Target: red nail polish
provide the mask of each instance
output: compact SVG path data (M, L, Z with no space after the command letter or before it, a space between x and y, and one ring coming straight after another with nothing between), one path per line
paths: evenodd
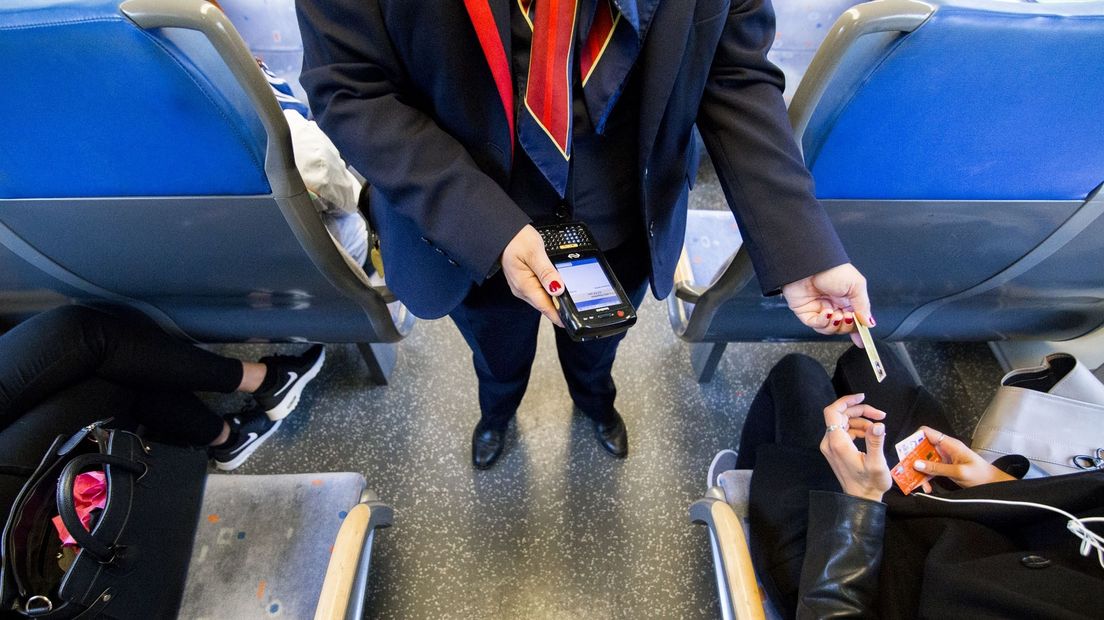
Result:
M872 315L868 317L869 321L869 326L872 327L876 326L876 322L873 316Z
M549 284L549 288L552 293L554 293L560 290L561 286L561 284L557 281L553 281Z
M853 324L854 321L853 318L847 318L843 320L847 325Z
M835 326L839 326L841 323L840 319L833 322L834 327Z

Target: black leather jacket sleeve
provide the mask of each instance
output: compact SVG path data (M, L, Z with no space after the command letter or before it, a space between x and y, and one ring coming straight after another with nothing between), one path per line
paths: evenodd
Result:
M886 509L885 504L834 492L812 491L810 495L809 525L807 530L806 549L799 586L797 618L850 618L875 616L876 593L882 557Z

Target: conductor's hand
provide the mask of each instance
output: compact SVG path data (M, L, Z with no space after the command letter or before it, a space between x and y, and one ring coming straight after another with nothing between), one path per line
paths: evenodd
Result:
M829 335L850 333L854 343L861 348L861 340L855 330L856 313L868 327L874 327L875 323L870 313L870 301L868 296L866 278L854 267L847 263L786 285L781 289L789 307L801 322L819 333Z
M886 413L861 403L865 395L857 394L842 397L825 408L823 412L827 430L820 444L820 451L828 461L844 492L850 495L879 502L892 483L890 472L883 450L885 438L885 425L874 420L884 420ZM854 442L855 438L865 438L868 453L860 452Z
M993 482L1016 480L1015 478L989 463L959 440L926 426L922 426L923 433L940 454L944 462L938 463L920 460L915 461L913 465L916 470L929 475L947 477L964 489ZM924 490L930 492L931 489L929 483L924 483Z
M502 269L513 295L525 301L540 312L557 326L564 327L550 297L562 295L564 291L563 280L550 261L545 250L542 238L533 226L527 224L511 241L503 251L501 259Z

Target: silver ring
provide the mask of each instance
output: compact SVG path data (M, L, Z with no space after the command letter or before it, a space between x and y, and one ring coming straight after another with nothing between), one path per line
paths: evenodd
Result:
M844 427L843 425L834 424L829 426L826 429L826 434L837 430L841 430L845 428Z
M940 436L935 443L936 446L940 445L941 441L942 442L945 437L945 433L941 432Z

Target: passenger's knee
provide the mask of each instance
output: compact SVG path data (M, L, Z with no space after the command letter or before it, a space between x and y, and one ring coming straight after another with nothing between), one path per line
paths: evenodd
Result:
M782 376L797 377L818 372L822 374L826 373L820 363L808 355L796 353L790 353L785 356L775 364L771 371L772 376L784 375Z
M68 330L81 329L88 325L102 321L108 316L104 312L89 307L77 305L66 305L48 311L35 318L43 327L44 331L55 334Z

